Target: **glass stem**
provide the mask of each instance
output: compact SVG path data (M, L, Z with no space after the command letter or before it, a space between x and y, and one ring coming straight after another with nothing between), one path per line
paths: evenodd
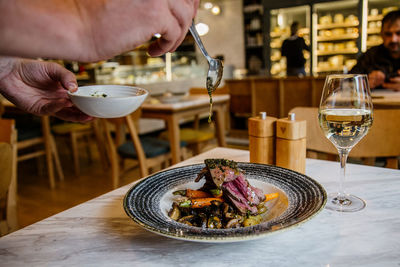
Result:
M340 168L339 183L339 187L338 196L337 196L339 200L343 200L346 198L345 187L345 180L346 164L348 156L348 155L350 151L349 149L338 149L340 162Z

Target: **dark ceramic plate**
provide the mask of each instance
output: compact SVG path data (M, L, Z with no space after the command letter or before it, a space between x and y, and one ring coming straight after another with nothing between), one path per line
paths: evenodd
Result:
M323 209L327 199L325 190L318 182L302 174L286 169L269 165L246 163L237 163L244 172L251 185L261 188L266 193L279 192L279 198L267 202L268 211L263 216L263 223L254 226L230 229L204 229L179 223L169 218L167 214L171 207L174 197L172 191L185 188L197 189L202 186L203 182L195 183L194 181L197 175L205 165L201 164L192 165L163 171L150 176L136 183L126 194L124 200L124 208L129 217L141 226L154 233L173 238L191 241L220 243L225 242L233 242L249 240L263 237L271 233L298 225L307 221Z

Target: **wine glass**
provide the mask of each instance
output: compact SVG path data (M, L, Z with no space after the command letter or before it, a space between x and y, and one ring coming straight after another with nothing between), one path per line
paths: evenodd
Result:
M325 135L335 146L338 150L340 162L340 167L339 188L338 192L329 194L326 208L332 210L344 212L352 212L360 210L366 206L365 201L358 197L346 193L344 184L346 163L348 155L351 150L367 133L372 124L373 118L373 109L367 76L360 74L339 74L335 75L328 75L326 78L319 108L319 123Z

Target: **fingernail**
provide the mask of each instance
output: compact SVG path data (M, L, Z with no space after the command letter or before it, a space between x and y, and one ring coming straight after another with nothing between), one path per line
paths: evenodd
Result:
M77 87L76 83L71 82L67 84L67 86L68 90L72 92L76 91Z

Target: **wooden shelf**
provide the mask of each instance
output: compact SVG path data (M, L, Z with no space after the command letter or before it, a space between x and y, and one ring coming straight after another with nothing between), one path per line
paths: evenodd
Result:
M341 40L356 39L360 36L359 35L358 33L349 33L340 35L336 36L328 37L323 36L319 36L317 37L317 41L321 42L326 41L334 41Z
M276 44L270 43L270 47L273 48L281 48L282 44Z
M368 28L367 31L368 34L380 34L381 30L380 28Z
M377 46L383 43L383 41L381 40L379 41L367 41L367 47Z
M359 25L359 22L357 21L353 21L355 22L345 23L341 23L323 24L318 24L317 27L318 30L327 29L340 28L355 27Z
M368 21L381 21L383 19L383 15L381 14L379 15L374 15L376 16L369 15L368 17Z
M357 48L353 48L349 49L342 50L330 51L317 51L317 55L320 56L330 55L351 54L355 54L359 51L358 50Z
M283 58L281 57L278 58L272 57L270 59L272 62L276 62L281 60Z
M271 32L270 35L271 38L276 38L280 37L286 33L281 33Z
M334 66L336 67L323 68L317 67L317 72L328 72L339 71L343 71L343 68L346 66Z

